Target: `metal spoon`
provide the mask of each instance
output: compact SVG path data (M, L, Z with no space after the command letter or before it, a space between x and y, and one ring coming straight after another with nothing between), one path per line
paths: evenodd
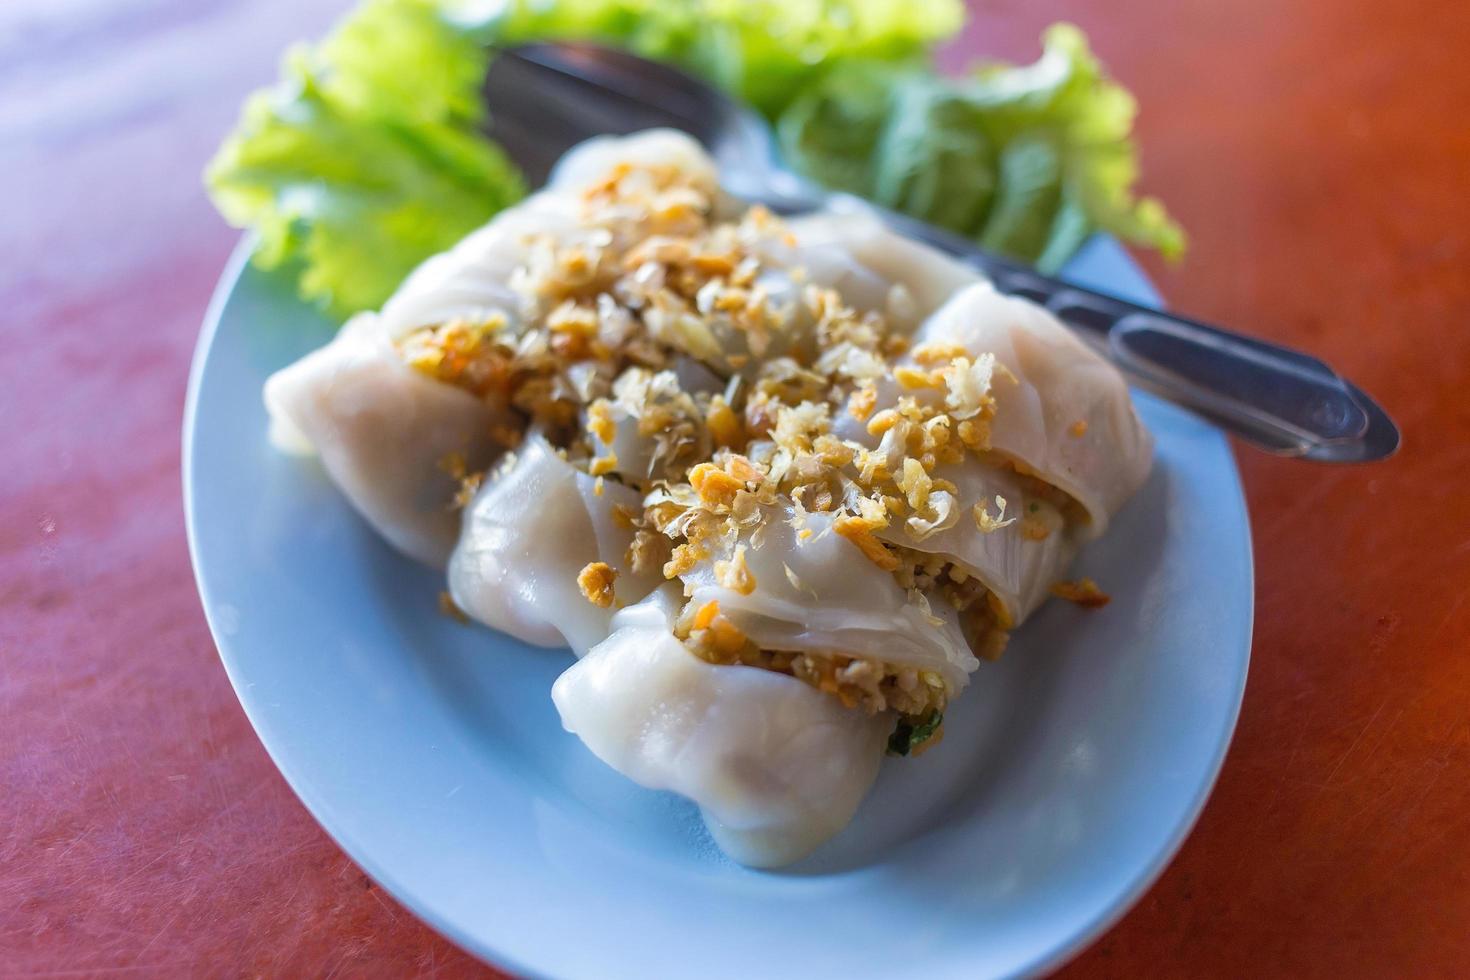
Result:
M713 87L676 69L614 49L583 43L532 44L500 51L494 56L485 85L492 136L502 143L533 183L541 183L563 151L593 135L669 127L687 131L710 148L730 192L786 215L835 206L870 208L894 229L974 264L1002 290L1039 302L1102 349L1131 380L1161 396L1199 412L1252 445L1272 453L1325 462L1360 462L1386 458L1399 448L1400 430L1376 402L1322 361L1307 354L1200 322L1147 308L1037 272L984 251L962 237L843 194L833 194L783 168L770 130L759 116Z

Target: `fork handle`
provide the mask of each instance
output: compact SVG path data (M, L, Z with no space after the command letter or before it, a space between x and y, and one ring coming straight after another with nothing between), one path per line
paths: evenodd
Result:
M1329 462L1356 462L1388 457L1399 447L1399 431L1383 409L1326 363L1300 351L1143 306L1049 276L981 250L969 240L847 194L828 194L795 177L789 183L777 182L777 189L788 194L771 205L788 212L824 207L872 211L896 231L932 245L979 268L1001 292L1022 296L1043 306L1097 345L1130 379L1170 400L1191 408L1250 443L1269 452Z

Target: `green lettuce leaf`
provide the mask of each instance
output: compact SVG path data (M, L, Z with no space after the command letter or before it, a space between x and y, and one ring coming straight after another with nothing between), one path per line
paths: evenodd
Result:
M798 170L829 187L863 196L877 203L960 233L970 233L989 213L996 188L997 156L975 107L955 92L954 86L925 69L856 62L835 70L800 98L779 118L778 131L785 157Z
M1028 66L985 65L962 79L944 79L925 69L853 63L837 67L795 99L778 121L784 155L800 170L819 181L970 236L988 247L1054 272L1098 228L1173 257L1183 253L1184 233L1156 200L1134 198L1138 156L1130 137L1137 106L1129 93L1109 78L1076 27L1058 24L1045 32L1042 58Z
M298 48L287 55L279 84L250 98L238 126L210 162L205 178L216 206L231 224L252 229L257 237L256 261L267 268L288 263L300 266L299 292L339 318L380 305L420 260L445 249L525 194L519 173L500 150L478 132L483 110L478 90L488 62L484 48L446 23L428 0L373 0L362 7L316 49Z
M647 57L674 62L705 77L774 118L801 89L835 65L857 60L886 63L925 60L932 46L959 31L965 14L959 0L646 0L511 0L486 24L487 34L503 41L547 39L589 39L619 44Z

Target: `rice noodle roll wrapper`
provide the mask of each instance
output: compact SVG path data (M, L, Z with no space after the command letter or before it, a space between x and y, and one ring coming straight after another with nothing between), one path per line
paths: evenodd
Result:
M535 241L550 241L565 245L588 239L589 233L580 219L577 203L560 195L541 192L504 211L449 249L424 261L405 280L384 305L382 314L388 329L396 338L415 329L456 321L482 322L504 316L509 333L515 334L536 311L512 285L518 269L526 263L528 248Z
M679 793L695 802L718 846L735 861L754 867L776 867L800 859L846 826L875 778L894 718L845 708L835 699L790 676L746 666L715 666L696 657L670 631L682 599L676 587L667 587L614 617L612 634L558 679L551 694L567 730L576 734L599 759L642 786Z
M466 509L460 539L448 564L449 593L458 607L479 622L533 644L548 647L569 646L579 655L607 636L616 607L637 602L658 584L656 577L637 577L628 570L625 555L633 533L613 515L618 505L635 515L641 506L638 493L611 480L602 480L602 494L597 494L598 481L563 461L542 437L532 433L499 472L490 476ZM594 562L604 562L619 572L614 582L615 601L606 607L593 604L583 593L577 579L584 568Z
M989 352L1008 374L997 371L990 388L996 404L990 427L991 448L1047 483L1064 491L1080 503L1090 519L1083 535L1091 539L1104 533L1112 516L1145 481L1151 468L1153 439L1141 423L1121 373L1046 310L1026 300L1002 295L986 284L962 290L926 321L915 336L915 344L956 344L975 359Z
M1077 540L1058 509L1051 502L1029 496L1019 477L1011 470L970 457L960 464L941 466L934 471L934 477L955 483L958 517L948 526L924 535L911 534L902 518L875 534L882 540L949 559L984 584L1001 604L1012 626L1021 622L1048 598L1050 587L1064 575L1077 550ZM998 526L983 530L972 511L978 503ZM1004 511L995 498L1005 501Z
M563 157L546 188L502 212L447 251L426 260L405 281L384 306L383 316L394 336L416 328L462 319L478 322L498 314L506 316L512 333L539 312L513 284L517 273L538 243L563 247L581 246L590 254L611 244L602 230L587 222L580 196L589 184L602 180L618 166L670 166L714 198L718 198L718 186L712 161L701 147L687 135L670 130L657 130L626 137L603 137L583 142Z
M488 465L498 451L489 434L509 417L506 410L454 387L437 382L404 364L380 317L367 312L348 321L332 341L272 375L264 386L264 398L271 420L273 442L287 451L319 455L326 472L355 508L395 549L427 565L442 567L455 543L460 519L452 506L459 482L444 464L454 458L470 470Z
M668 167L681 171L694 187L722 204L719 176L713 159L698 140L680 130L661 128L647 130L627 136L611 135L596 137L581 142L565 153L552 170L547 189L575 196L606 180L617 169Z
M787 252L772 254L772 259L803 268L807 282L836 290L845 304L861 312L883 313L896 333L909 333L959 290L988 281L979 270L932 247L890 230L875 214L855 208L812 213L788 219L787 227L797 244Z
M833 530L831 514L811 513L797 519L790 508L770 508L758 530L717 544L717 550L682 576L693 608L717 601L720 612L761 648L780 651L824 652L912 667L940 675L951 693L961 690L979 663L968 647L954 609L948 603L902 589L890 573L874 564L856 545ZM739 550L753 585L748 592L724 570Z

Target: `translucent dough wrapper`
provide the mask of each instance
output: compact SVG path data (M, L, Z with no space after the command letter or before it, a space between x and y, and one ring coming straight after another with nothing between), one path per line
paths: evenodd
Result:
M696 802L717 845L737 862L756 867L775 867L800 859L846 826L874 780L893 718L845 709L836 700L791 677L751 667L711 665L692 654L669 630L681 599L676 589L666 588L615 617L612 634L558 679L551 692L566 729L576 734L599 759L642 786L676 792Z
M872 213L855 206L839 210L825 211L788 219L787 226L797 245L787 254L772 254L772 258L801 265L809 282L837 290L845 304L857 310L885 313L896 332L908 333L960 289L987 281L977 269L922 243L893 232Z
M720 612L763 649L788 651L830 652L903 665L940 674L953 693L963 688L979 663L969 649L952 606L900 588L891 574L871 562L855 544L831 530L831 514L808 514L793 528L791 510L778 510L767 518L755 535L745 535L682 576L691 602L696 608L717 600ZM748 593L721 583L719 565L741 546L753 586Z
M988 352L1015 377L996 376L991 389L997 405L990 429L992 448L1078 500L1091 519L1084 535L1090 539L1103 534L1112 516L1145 481L1151 468L1153 440L1137 416L1125 382L1117 370L1043 308L1024 300L1002 295L986 284L958 292L918 330L914 342L959 343L974 357Z
M1115 511L1141 486L1151 468L1152 436L1141 426L1122 375L1045 310L1025 300L1004 297L982 282L957 293L917 329L913 344L958 345L972 360L993 353L997 365L989 390L997 405L989 425L991 453L968 453L962 463L938 466L931 475L957 485L958 520L928 535L909 533L900 520L877 534L886 541L949 558L980 579L993 593L1017 625L1048 598L1050 585L1063 578L1081 543L1103 534ZM1021 473L1027 473L1076 499L1086 519L1067 522L1051 501L1032 493ZM833 418L836 434L874 449L881 445L861 421L844 412ZM901 393L892 377L878 382L877 411L895 405ZM926 388L902 392L924 402L938 402L944 392ZM977 503L1001 525L982 530L972 511ZM996 497L1006 501L1004 521Z
M383 316L395 335L420 327L460 318L476 322L498 313L505 315L513 333L531 310L509 285L516 268L524 262L530 242L547 239L561 245L595 241L595 233L583 222L580 194L590 182L602 179L618 164L669 164L694 178L713 195L718 189L712 162L693 139L673 130L654 130L628 137L604 137L583 142L563 157L546 188L500 214L446 252L426 260L405 281L384 306Z
M1048 598L1050 586L1063 577L1078 548L1075 536L1063 527L1063 518L1052 504L1028 497L1015 473L971 458L958 465L940 466L933 476L952 481L958 489L956 497L962 502L958 519L948 527L923 537L908 534L901 520L876 534L883 540L950 559L980 580L996 597L1013 623L1021 622ZM993 517L1000 517L997 495L1008 502L1003 526L983 532L973 516L973 505L979 501ZM1023 515L1036 525L1052 529L1042 540L1028 535Z
M720 195L719 177L713 160L699 142L680 130L663 128L647 130L626 136L610 135L588 139L567 151L554 167L548 181L548 189L575 194L596 183L603 181L617 167L670 167L680 172L699 190L718 199Z
M503 417L502 411L459 389L436 382L402 363L381 320L375 314L361 314L349 322L331 342L268 378L263 395L272 420L272 439L290 451L318 454L329 475L361 515L397 550L426 564L442 567L455 543L460 518L451 506L457 485L442 463L456 453L472 468L487 464L495 453L488 434Z
M576 203L561 196L541 192L505 211L447 251L426 260L406 279L384 305L382 315L390 333L398 337L417 328L462 320L478 324L499 316L505 317L506 329L514 335L529 313L525 299L510 287L516 269L525 261L528 244L539 237L570 241L582 232Z
M488 479L465 511L461 537L448 564L449 591L457 606L477 621L533 644L549 647L570 646L579 656L606 636L617 605L637 602L659 583L654 578L639 578L627 570L624 557L633 533L614 518L614 508L620 505L635 513L641 508L638 493L605 479L599 496L596 480L562 460L541 436L529 436L501 472ZM587 564L602 561L620 571L614 584L616 602L610 607L595 605L582 594L577 577Z

